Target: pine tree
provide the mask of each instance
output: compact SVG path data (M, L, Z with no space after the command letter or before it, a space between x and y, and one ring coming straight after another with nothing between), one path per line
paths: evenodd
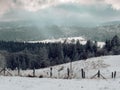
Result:
M106 48L108 52L111 51L111 46L112 48L111 44L111 40L106 40L105 45L105 50Z
M118 36L116 35L112 38L111 42L111 46L113 46L111 47L118 46L120 45L120 40Z
M65 62L63 62L64 59L63 48L61 43L58 44L56 50L57 48L56 54L57 52L57 56L59 60L60 65L61 64Z
M89 52L93 52L93 47L92 49L93 43L93 42L89 40L88 40L86 44L85 50L87 51L85 52L91 51Z
M50 61L48 61L48 53L45 47L41 48L39 50L39 63L38 63L41 68L45 67L50 65Z

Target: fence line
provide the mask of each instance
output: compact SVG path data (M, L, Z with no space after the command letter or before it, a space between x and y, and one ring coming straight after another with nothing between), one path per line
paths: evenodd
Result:
M61 68L57 71L58 75L59 76L55 75L54 76L55 72L53 72L53 68L51 66L48 71L44 72L46 71L42 71L47 74L45 75L42 74L44 73L39 73L39 70L36 70L34 67L33 70L25 70L27 71L23 70L20 70L20 68L16 68L18 69L13 71L11 70L6 69L8 68L2 68L0 71L0 75L7 76L16 76L31 77L38 77L42 78L43 77L54 78L58 78L69 79L76 78L76 76L75 72L71 72L73 73L71 75L70 68L67 68L66 72L63 68ZM86 79L84 78L90 79L99 78L106 79L110 78L114 79L118 77L115 77L119 75L117 74L120 74L120 71L119 73L116 71L111 72L107 73L109 72L105 73L105 71L103 75L100 70L97 71L93 73L93 72L91 73L94 75L89 75L89 73L91 74L90 72L85 72L85 71L82 67L81 70L80 69L78 73L77 71L77 76L79 73L79 79L81 76L81 79ZM63 73L61 74L61 71L63 71L64 71L64 73L62 72ZM63 76L61 75L64 74L63 75Z

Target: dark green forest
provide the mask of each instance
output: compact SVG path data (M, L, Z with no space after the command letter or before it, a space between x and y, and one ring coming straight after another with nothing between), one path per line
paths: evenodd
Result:
M105 41L105 46L103 46L103 48L98 47L97 45L97 41L94 42L90 40L89 39L85 45L80 44L80 43L78 40L76 44L70 44L63 42L65 43L30 43L22 42L4 41L0 41L0 63L1 67L6 67L13 70L17 68L19 68L24 69L22 70L37 68L35 69L43 68L55 65L63 64L64 63L71 62L79 60L85 60L88 58L101 56L108 55L119 55L120 53L120 39L116 34L114 37L110 39Z

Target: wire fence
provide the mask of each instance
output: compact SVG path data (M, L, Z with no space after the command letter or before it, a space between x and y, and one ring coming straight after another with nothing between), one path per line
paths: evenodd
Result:
M63 68L65 67L58 68L60 69L49 67L51 68L43 69L37 69L33 68L33 70L20 70L19 68L15 70L12 70L5 68L0 69L0 75L3 76L15 76L28 77L32 77L47 78L51 78L66 79L99 79L97 78L102 79L111 79L120 78L120 73L119 71L115 71L109 72L111 71L107 72L109 71L95 70L87 71L82 68L80 69L72 69L71 71L71 68Z

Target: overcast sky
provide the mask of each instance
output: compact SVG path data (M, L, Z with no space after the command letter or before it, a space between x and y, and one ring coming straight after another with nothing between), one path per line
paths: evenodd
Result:
M10 21L31 20L35 22L36 20L36 24L38 21L39 23L47 25L53 23L51 24L66 25L80 25L78 24L85 25L83 24L90 25L96 25L103 22L114 21L119 21L120 19L120 0L0 0L0 21Z

